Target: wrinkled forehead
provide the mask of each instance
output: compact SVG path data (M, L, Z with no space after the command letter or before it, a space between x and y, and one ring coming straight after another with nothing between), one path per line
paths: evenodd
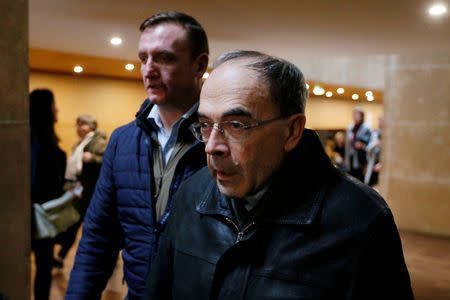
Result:
M199 113L205 115L219 117L230 111L247 111L252 117L257 118L262 112L273 109L276 109L274 104L270 99L270 91L268 83L257 74L259 73L246 66L252 61L246 60L238 60L226 62L219 66L213 71L205 82L202 89L200 99Z

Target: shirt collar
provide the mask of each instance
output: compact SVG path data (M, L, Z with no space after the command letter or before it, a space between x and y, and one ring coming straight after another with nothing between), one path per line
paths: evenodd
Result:
M148 115L147 119L152 119L160 130L163 130L164 128L162 121L160 117L159 109L157 105L153 105ZM197 111L200 102L196 102L186 113L182 115L180 119L172 125L172 131L176 125L177 128L178 127L182 120L188 119L190 117Z
M152 109L151 109L149 114L147 118L148 119L153 119L153 120L160 130L164 129L161 118L160 117L159 113L159 109L157 105L153 105Z

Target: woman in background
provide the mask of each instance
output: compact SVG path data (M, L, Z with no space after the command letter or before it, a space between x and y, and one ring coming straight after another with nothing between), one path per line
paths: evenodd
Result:
M97 128L97 121L92 115L82 114L76 120L76 131L79 139L73 147L72 152L68 160L65 175L66 182L65 189L71 189L80 184L83 188L82 197L74 199L73 205L79 212L81 217L79 221L57 237L56 242L62 246L52 264L58 268L63 268L63 260L74 243L75 242L77 233L81 225L85 215L95 188L96 183L100 173L103 155L107 145L106 134Z
M325 147L325 151L334 165L341 169L345 171L348 171L344 163L345 151L345 133L342 131L337 131L334 136L335 137L330 137L326 142Z
M57 198L63 194L64 176L66 164L66 154L59 148L58 143L59 139L55 133L54 125L57 120L57 114L58 110L55 103L53 93L47 89L36 89L30 93L30 120L31 142L31 198L32 202L41 204L49 200ZM32 248L35 254L36 274L34 282L34 290L35 300L48 299L50 291L54 239L34 239L35 223L33 218L32 223Z

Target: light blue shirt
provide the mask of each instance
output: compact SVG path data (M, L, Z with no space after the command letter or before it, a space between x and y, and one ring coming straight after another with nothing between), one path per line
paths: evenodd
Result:
M164 127L159 113L159 109L157 105L153 106L148 116L148 119L153 119L158 128L157 132L152 132L153 136L157 139L160 144L163 153L165 166L168 162L176 144L180 125L183 119L189 118L197 109L199 104L197 103L192 107L178 120L171 126L171 131L170 135L168 134Z

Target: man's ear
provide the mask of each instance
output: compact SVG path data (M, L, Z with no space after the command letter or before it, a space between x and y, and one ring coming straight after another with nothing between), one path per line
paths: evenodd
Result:
M203 75L207 69L209 58L208 54L206 53L201 53L201 54L197 56L196 61L197 70L196 70L198 78L201 79Z
M301 138L305 125L306 119L304 114L303 113L300 113L290 116L288 120L289 124L289 134L284 146L284 151L289 152L295 148L299 142Z

